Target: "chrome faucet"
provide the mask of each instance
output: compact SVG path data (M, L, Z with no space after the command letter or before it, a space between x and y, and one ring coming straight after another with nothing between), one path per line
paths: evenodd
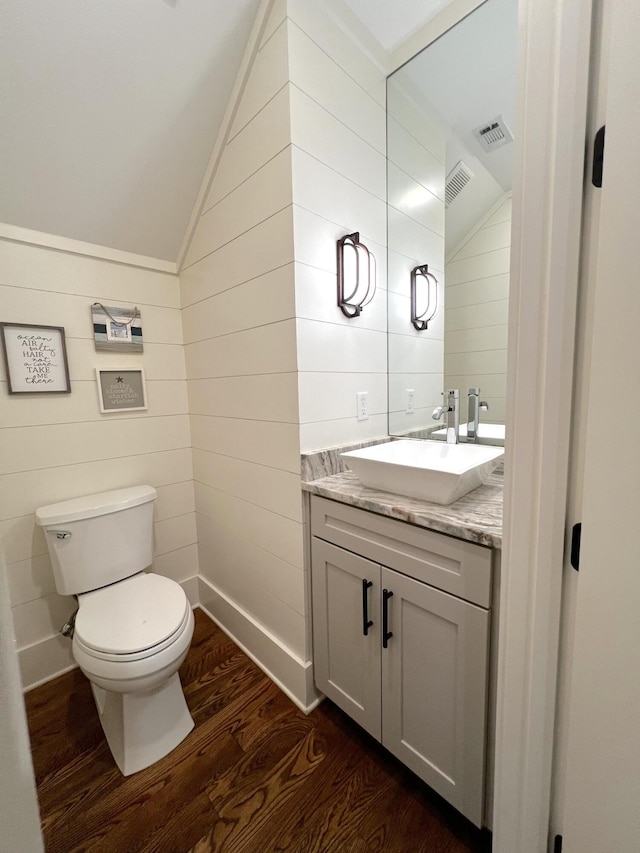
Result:
M480 411L488 411L489 407L487 401L479 401L480 388L468 388L468 412L467 435L467 441L478 443L479 441Z
M443 397L446 405L440 406L435 408L432 416L434 420L438 420L446 413L447 417L446 424L446 442L452 444L458 443L459 429L459 389L449 389L441 393Z

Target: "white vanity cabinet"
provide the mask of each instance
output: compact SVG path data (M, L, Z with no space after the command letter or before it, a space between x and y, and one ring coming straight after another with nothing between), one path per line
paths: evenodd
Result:
M313 495L311 499L313 635L316 686L433 788L479 827L483 821L487 712L492 550Z

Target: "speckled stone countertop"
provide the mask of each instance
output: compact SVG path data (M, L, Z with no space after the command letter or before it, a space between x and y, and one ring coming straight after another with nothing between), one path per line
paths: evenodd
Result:
M502 544L503 482L503 468L502 463L491 476L488 483L472 491L452 504L445 506L376 490L365 487L352 471L346 471L303 483L301 488L308 492L383 515L479 544L500 549Z

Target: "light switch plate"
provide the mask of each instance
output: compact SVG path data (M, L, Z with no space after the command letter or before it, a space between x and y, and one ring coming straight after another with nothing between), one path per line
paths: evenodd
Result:
M356 393L357 403L357 421L363 421L369 419L368 406L368 392L364 391Z
M414 414L414 405L415 389L406 389L406 403L405 414Z

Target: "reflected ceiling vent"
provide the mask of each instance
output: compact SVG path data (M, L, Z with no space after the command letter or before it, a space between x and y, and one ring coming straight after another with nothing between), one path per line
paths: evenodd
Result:
M474 176L474 173L461 159L454 167L446 178L445 191L445 207L448 208Z
M484 151L489 152L493 151L513 141L513 136L501 115L488 122L481 125L472 131Z

